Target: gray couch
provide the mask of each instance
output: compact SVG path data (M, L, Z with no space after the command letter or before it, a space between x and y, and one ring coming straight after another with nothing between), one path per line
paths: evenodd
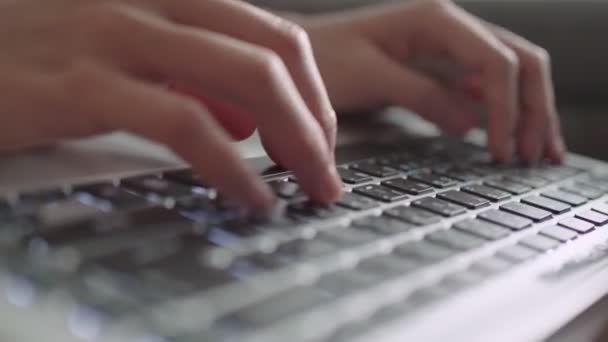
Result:
M463 0L458 2L469 11L487 20L506 27L515 32L546 48L552 55L557 95L563 119L565 135L572 150L608 160L608 145L605 138L608 131L608 38L608 0ZM305 12L329 11L381 2L382 0L254 0L255 3L272 8Z

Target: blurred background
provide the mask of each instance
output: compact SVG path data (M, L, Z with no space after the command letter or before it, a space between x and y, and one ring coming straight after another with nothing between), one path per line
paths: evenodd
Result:
M456 2L469 11L489 21L505 27L523 36L548 50L552 57L557 95L564 131L569 147L572 151L608 160L608 37L608 0L464 0ZM306 13L338 10L382 2L383 0L251 0L254 3L269 8ZM385 1L409 1L407 0L384 0Z

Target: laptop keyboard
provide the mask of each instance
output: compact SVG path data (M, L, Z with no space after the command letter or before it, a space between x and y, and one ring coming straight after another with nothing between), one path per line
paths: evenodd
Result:
M64 288L74 300L64 314L70 319L79 319L99 325L99 331L128 323L167 341L284 341L286 336L299 341L345 341L365 330L417 312L455 294L516 268L608 223L607 179L572 166L544 164L530 169L519 165L497 165L487 161L485 152L471 145L448 146L437 140L430 151L418 153L405 152L379 156L339 166L339 173L345 184L345 193L337 203L325 206L310 202L298 187L297 180L287 173L267 179L277 195L276 211L269 217L244 217L238 209L188 169L177 170L91 184L69 185L59 189L8 196L0 202L0 266L10 274L10 285L30 289L35 298L42 298Z

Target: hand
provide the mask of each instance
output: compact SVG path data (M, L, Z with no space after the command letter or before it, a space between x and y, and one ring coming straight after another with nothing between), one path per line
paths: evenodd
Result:
M340 110L386 105L400 105L414 110L450 133L462 133L477 125L479 121L474 104L480 101L488 115L488 145L495 159L509 161L515 145L523 159L533 163L543 157L559 162L563 158L565 150L554 102L549 57L546 51L504 29L481 21L448 1L423 0L409 3L395 4L315 17L301 17L297 19L309 32L317 60L334 106Z
M312 198L322 202L333 201L339 194L340 186L332 154L335 138L335 115L317 69L306 33L294 24L242 2L213 0L122 0L108 1L46 0L3 1L0 5L0 76L1 99L0 150L7 151L69 138L117 130L127 130L165 144L190 163L201 176L234 200L248 207L268 206L272 199L271 191L238 156L227 133L239 136L247 135L255 124L266 143L286 167L294 170L303 188ZM167 89L168 82L205 96L210 102L229 105L204 107L192 97ZM230 118L212 115L232 113Z

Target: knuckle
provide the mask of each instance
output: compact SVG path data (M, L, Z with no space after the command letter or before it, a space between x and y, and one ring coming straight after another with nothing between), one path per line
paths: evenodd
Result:
M542 70L546 70L550 69L551 63L551 58L549 53L546 49L536 46L534 46L531 50L530 52L534 61L534 62L538 67L539 71Z
M63 82L67 95L80 100L80 102L85 101L95 94L98 94L100 89L103 88L103 79L102 72L96 68L93 64L85 61L76 61L67 69L63 75Z
M506 48L498 51L498 65L501 70L510 75L519 73L520 67L520 62L519 58L515 52L510 49Z
M282 60L277 53L271 50L261 48L253 54L249 61L248 72L251 80L261 87L274 89L275 87L280 86L281 81L286 73L287 73L286 68Z
M283 21L279 26L278 33L278 45L277 52L288 60L300 60L312 52L310 40L307 32L301 27L291 22Z

